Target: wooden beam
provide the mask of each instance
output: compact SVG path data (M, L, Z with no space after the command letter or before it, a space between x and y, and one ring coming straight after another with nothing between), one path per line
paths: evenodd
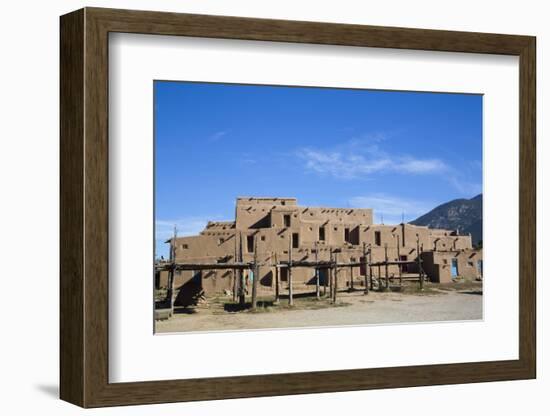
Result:
M323 296L325 296L327 295L327 291L328 279L330 273L329 272L327 268L323 269L325 274L324 273L323 286Z
M419 243L419 237L417 233L416 237L417 247L417 258L418 262L419 282L419 286L420 290L423 290L423 286L424 286L422 270L420 254Z
M363 244L363 265L364 273L365 285L364 294L367 295L369 294L369 290L368 271L368 264L366 247L366 243L364 241Z
M333 264L333 250L334 249L330 248L330 254L329 252L330 258L330 263L331 265L329 269L328 268L329 276L329 296L332 301L333 295L333 276L334 272L332 264Z
M289 248L288 253L289 257L288 264L288 281L289 289L288 287L289 299L289 306L293 306L294 303L293 300L292 267L292 234L293 233L289 232Z
M333 303L336 303L337 299L338 283L338 271L337 264L338 252L334 253L334 276L333 295Z
M280 278L279 267L275 267L275 303L279 303L280 299ZM274 254L275 258L275 264L277 264L277 255L276 253Z
M238 282L238 274L237 269L233 267L232 269L233 271L233 289L232 298L233 302L237 302L237 293L239 285ZM233 263L236 263L238 254L237 247L237 241L236 234L235 232L234 241L234 250Z
M239 269L239 302L240 306L244 308L244 307L246 303L245 290L246 290L245 285L245 278L244 274L243 269ZM239 262L243 263L243 249L242 232L239 232Z
M387 242L384 247L385 249L385 283L386 289L389 289L389 268L388 259L387 248L388 250Z
M315 266L315 271L316 291L316 297L319 301L320 297L320 283L319 268ZM317 265L318 263L318 243L316 240L315 245L315 261Z
M259 276L258 253L257 241L258 239L256 234L254 237L254 264L253 268L252 301L251 306L252 310L255 310L257 306L257 291Z
M197 270L229 270L233 269L242 270L250 269L253 265L253 262L249 263L183 263L174 263L169 263L154 267L156 271L170 271L171 269L184 271Z
M399 236L400 235L395 235L397 236L396 240L397 244L397 260L400 261L401 261L400 251ZM402 265L400 264L398 265L399 275L399 283L401 287L402 285Z
M372 268L372 245L369 249L368 255L369 257L369 270L370 286L370 290L374 290L374 282Z
M167 296L170 312L170 316L172 316L174 311L174 290L175 270L172 266L169 272L169 278ZM177 228L178 227L174 226L173 237L171 241L170 248L170 258L171 262L175 262L176 254L176 248Z

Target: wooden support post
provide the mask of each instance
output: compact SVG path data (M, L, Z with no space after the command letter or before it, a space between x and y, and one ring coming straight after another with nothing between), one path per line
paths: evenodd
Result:
M353 275L353 266L350 265L349 267L350 275L350 290L352 291L354 290ZM351 263L351 260L350 261Z
M278 304L280 300L280 269L278 265L277 255L275 252L275 303Z
M316 240L315 245L315 261L316 265L315 270L316 292L316 299L319 300L320 298L320 276L318 264L318 243Z
M366 248L366 244L364 241L363 246L363 265L364 273L365 285L364 294L367 295L369 294L369 289L368 268L367 255Z
M419 237L417 233L417 260L419 276L419 286L420 290L423 290L423 277L421 264L421 260L419 246Z
M387 242L384 247L385 249L385 277L386 289L389 289L389 272L388 257L387 248L388 250Z
M323 296L327 296L327 289L329 277L329 270L326 268L322 269L324 270L323 289Z
M176 251L177 228L178 227L174 226L173 237L171 241L170 248L170 257L171 267L170 267L168 283L167 294L168 305L170 310L170 316L174 315L173 314L174 308L174 287L175 273Z
M382 278L381 269L381 265L382 264L378 263L378 289L379 291L383 291Z
M244 308L246 302L245 295L246 286L245 283L245 278L243 269L239 269L239 302L240 306ZM242 232L239 232L239 260L242 264L243 260L243 251L242 236Z
M338 252L334 253L334 275L333 294L333 303L336 303L337 299L338 283L338 270L337 266L338 262Z
M233 291L232 298L233 302L237 302L237 294L239 285L238 282L238 275L237 268L233 268ZM237 264L238 258L238 252L237 237L237 233L235 233L234 238L234 251L233 262Z
M399 236L400 235L396 235L397 249L397 260L400 261L401 261L400 251ZM402 286L402 266L399 262L398 266L399 272L399 285Z
M168 306L171 312L170 311L170 316L173 315L174 305L173 299L174 287L174 281L175 267L172 263L172 267L170 268L168 280L167 294Z
M329 296L332 301L333 295L333 251L331 247L330 249L330 258L329 256L330 263L328 271L329 275Z
M293 301L293 295L292 268L292 233L289 233L289 246L288 255L289 253L288 262L288 271L287 275L288 277L288 281L289 289L288 287L289 299L289 306L293 306L294 302Z
M372 265L372 245L371 247L370 245L368 254L369 258L368 263L369 261L369 270L370 286L370 290L374 290L374 282L372 268L371 263Z
M369 288L370 290L374 290L374 279L372 266L369 263Z
M259 277L258 253L257 246L257 236L254 236L254 260L253 271L252 294L252 302L251 304L252 310L255 310L257 306L257 289Z

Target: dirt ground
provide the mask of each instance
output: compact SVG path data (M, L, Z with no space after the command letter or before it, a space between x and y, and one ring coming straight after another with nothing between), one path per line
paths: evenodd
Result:
M338 302L334 305L327 299L316 300L313 294L297 294L294 307L288 307L288 299L283 297L278 305L273 303L273 297L260 297L258 311L242 310L232 302L230 297L221 297L209 299L206 303L190 308L176 308L174 316L167 320L155 322L156 333L202 331L217 331L301 327L311 327L397 323L458 320L482 320L482 286L480 282L465 282L443 285L427 284L423 292L418 291L416 284L403 287L400 291L381 292L371 291L367 296L360 291L338 293Z

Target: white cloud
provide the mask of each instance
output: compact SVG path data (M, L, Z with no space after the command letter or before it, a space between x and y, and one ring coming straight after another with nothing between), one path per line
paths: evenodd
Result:
M423 174L440 173L448 170L447 164L438 159L421 159L405 154L390 154L380 149L375 142L383 140L379 138L370 139L354 139L344 144L331 149L302 148L297 152L297 156L304 161L306 170L323 175L327 175L342 179L348 179L365 178L373 174L394 172L408 174Z
M227 131L218 131L216 132L210 136L208 138L209 141L215 142L219 140L224 137L227 133Z
M424 201L419 201L403 198L381 193L353 197L348 202L351 207L358 208L373 208L374 222L377 223L381 222L381 217L383 214L384 223L389 224L396 224L401 223L403 214L406 222L411 221L433 209L437 204Z
M462 179L458 174L453 174L448 177L448 179L451 185L460 193L464 195L464 197L473 197L481 193L482 193L482 183L472 182Z
M307 148L300 151L300 157L304 159L306 164L306 168L311 171L322 174L328 174L337 178L350 179L360 176L366 176L376 172L390 168L391 162L386 159L375 159L369 160L363 156L350 154L346 155L339 152L329 152Z
M447 167L441 160L437 159L416 159L404 158L399 164L396 168L396 170L401 171L405 173L415 173L420 174L424 173L441 172L447 169Z

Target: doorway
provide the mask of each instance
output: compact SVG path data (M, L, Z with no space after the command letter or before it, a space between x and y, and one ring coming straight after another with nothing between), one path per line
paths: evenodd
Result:
M408 273L408 264L400 264L399 266L402 273ZM407 261L407 255L400 255L399 257L399 261Z
M456 258L453 258L451 262L451 274L453 278L458 276L458 262Z

